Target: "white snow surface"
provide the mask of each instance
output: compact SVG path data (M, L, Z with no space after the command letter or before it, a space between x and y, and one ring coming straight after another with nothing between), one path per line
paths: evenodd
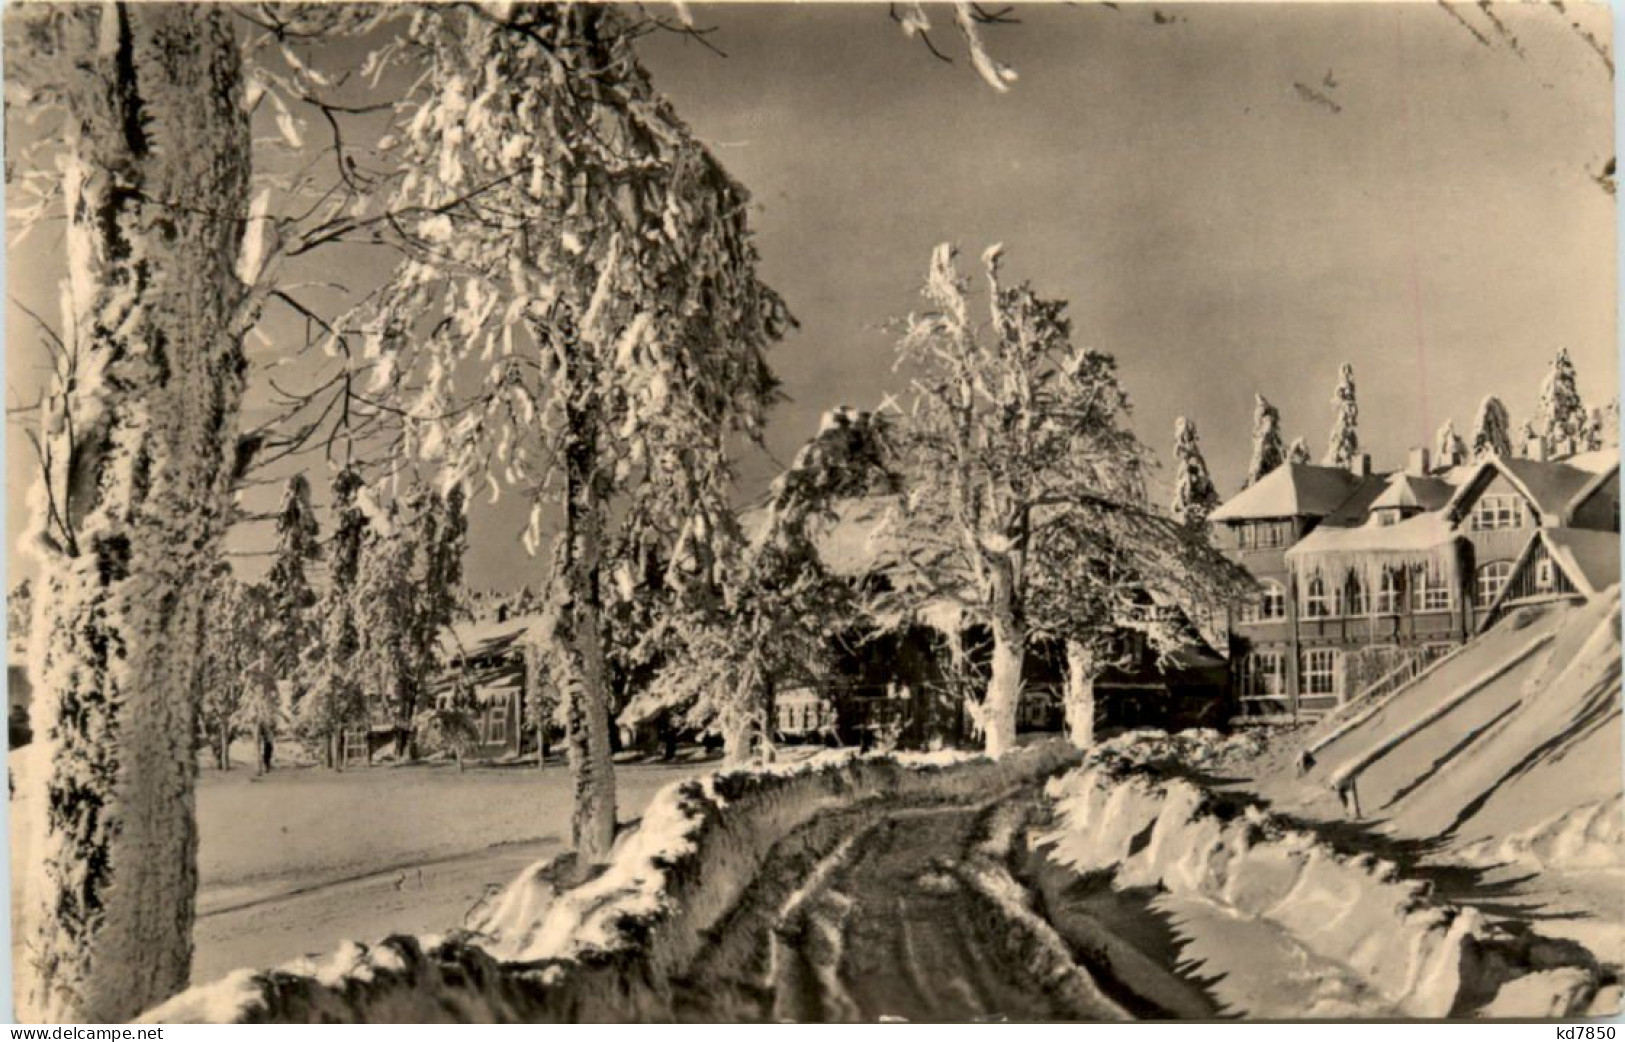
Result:
M776 842L821 812L882 799L978 801L1076 762L1078 754L1063 742L1052 742L1020 749L997 761L957 752L896 756L834 752L793 763L725 771L669 786L654 797L638 826L620 836L607 867L573 889L556 885L564 863L552 860L533 865L511 883L472 930L444 937L395 938L375 947L346 944L327 960L289 964L272 980L264 974L239 974L189 990L144 1015L149 1022L352 1020L535 1020L564 1009L577 1020L654 1018L661 1014L659 982L681 971L701 948L701 935L731 910ZM623 972L582 956L618 952L644 967Z
M1289 977L1303 953L1351 971L1358 988L1342 988L1298 1011L1299 1016L1401 1015L1421 1017L1460 1015L1463 996L1490 992L1537 960L1522 952L1508 959L1477 959L1479 947L1506 943L1478 912L1434 900L1426 884L1401 878L1394 864L1369 856L1349 857L1335 852L1309 832L1288 828L1254 807L1228 818L1218 813L1207 794L1193 783L1111 763L1090 763L1050 782L1046 790L1056 807L1057 827L1036 841L1052 847L1052 858L1082 873L1111 870L1115 886L1156 888L1185 911L1175 915L1189 957L1202 963L1204 976L1237 974L1260 982L1259 991L1224 995L1235 1011L1258 1016L1283 1015L1271 998L1272 981ZM1267 925L1284 935L1282 944L1224 943L1236 918ZM1563 998L1527 985L1503 1000L1543 1014ZM1595 991L1594 977L1565 1013L1582 1012ZM1282 963L1266 973L1258 965L1275 951ZM1218 917L1190 913L1204 905L1223 911Z

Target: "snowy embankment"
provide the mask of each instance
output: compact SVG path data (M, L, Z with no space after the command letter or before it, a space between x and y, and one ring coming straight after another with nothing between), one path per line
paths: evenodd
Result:
M269 972L242 971L179 995L145 1015L146 1022L579 1021L671 1019L670 980L681 976L701 947L701 935L729 915L776 843L821 813L869 804L894 806L901 802L977 802L1052 774L1077 761L1077 751L1056 741L1022 750L998 761L965 755L825 757L779 769L724 772L671 786L655 797L638 827L623 834L607 869L579 886L561 890L553 883L563 865L545 861L520 874L471 931L426 938L392 937L373 947L347 943L322 966L296 965Z
M1115 888L1147 887L1183 938L1183 957L1198 964L1232 1012L1253 1016L1564 1016L1585 1013L1598 988L1595 965L1573 946L1509 933L1490 925L1478 912L1433 899L1426 883L1401 879L1394 865L1368 855L1349 857L1337 853L1309 832L1288 828L1256 808L1230 810L1194 783L1160 773L1120 756L1105 756L1050 782L1047 791L1056 808L1056 829L1034 840L1057 862L1080 874L1110 872ZM1278 958L1278 972L1260 972L1259 963ZM1296 987L1283 1008L1283 985Z

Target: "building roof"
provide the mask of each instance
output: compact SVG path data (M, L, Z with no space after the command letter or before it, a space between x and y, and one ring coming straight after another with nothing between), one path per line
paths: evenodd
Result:
M1381 479L1359 477L1345 468L1293 463L1284 463L1257 482L1230 499L1209 515L1210 520L1229 521L1307 516L1324 518L1339 510L1362 486L1373 485L1380 491Z
M1453 485L1438 477L1423 477L1401 472L1393 475L1380 495L1371 502L1369 509L1399 508L1434 511L1448 503L1456 491Z
M1582 452L1565 458L1562 462L1572 467L1594 473L1601 473L1617 468L1619 464L1619 451L1617 447Z
M1448 544L1455 538L1455 534L1445 517L1438 513L1424 513L1391 525L1382 525L1373 520L1357 527L1342 528L1321 526L1286 551L1288 559L1299 559L1316 554L1353 552L1409 554L1429 550Z
M1548 551L1578 590L1589 597L1620 582L1620 538L1617 533L1569 528L1540 529L1538 537L1545 541Z
M1459 518L1476 498L1488 474L1499 473L1524 494L1544 518L1562 518L1575 498L1592 483L1597 473L1567 463L1492 456L1479 464L1471 477L1460 485L1447 505L1450 516Z
M442 633L442 644L449 657L473 659L510 651L518 653L525 637L543 623L544 613L536 612L511 617L501 622L492 619L455 623Z

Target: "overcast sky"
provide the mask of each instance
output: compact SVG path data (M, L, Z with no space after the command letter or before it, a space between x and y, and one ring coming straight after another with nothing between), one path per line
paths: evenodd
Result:
M1457 8L1471 30L1434 3L1409 4L1225 4L1017 8L1022 24L989 29L989 47L1021 75L1008 94L996 94L969 70L945 12L934 12L946 66L897 30L882 5L694 7L726 58L676 36L650 38L642 50L657 84L754 196L763 273L803 323L771 356L792 400L775 414L769 443L786 460L830 405L873 406L898 385L886 321L913 308L932 245L948 239L962 244L968 267L990 242L1004 242L1010 274L1070 303L1077 339L1118 356L1140 436L1166 459L1177 414L1193 418L1221 493L1235 491L1245 467L1254 392L1278 404L1287 438L1304 435L1317 459L1324 452L1338 363L1353 362L1359 387L1361 443L1387 468L1451 417L1464 435L1482 396L1500 394L1518 422L1530 413L1545 365L1559 346L1570 349L1588 403L1612 397L1616 383L1614 202L1592 178L1612 153L1612 84L1603 63L1570 22L1606 41L1612 37L1605 7L1493 6L1519 51L1473 5ZM516 568L519 504L475 517L469 579L477 586L517 586L532 568ZM29 360L10 310L10 377ZM771 464L747 462L747 491L761 487Z

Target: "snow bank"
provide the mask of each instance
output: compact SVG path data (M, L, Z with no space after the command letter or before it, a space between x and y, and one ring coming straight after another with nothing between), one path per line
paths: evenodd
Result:
M1092 764L1050 781L1046 791L1056 806L1058 827L1037 842L1052 846L1051 858L1080 872L1111 870L1117 887L1155 886L1177 898L1208 901L1235 915L1270 922L1308 952L1346 967L1393 1009L1415 1017L1461 1016L1479 1010L1507 982L1536 968L1551 969L1563 962L1562 948L1534 950L1539 938L1514 937L1488 925L1479 913L1431 899L1428 884L1401 879L1394 865L1369 856L1349 857L1339 854L1307 832L1289 829L1253 807L1228 815L1197 785L1120 764ZM1576 990L1565 976L1560 996L1527 983L1499 997L1497 1009L1504 1016L1512 1004L1543 1017L1557 1004L1567 1012L1582 1012L1597 987L1593 974L1588 988ZM1226 972L1210 961L1203 974Z
M900 802L980 802L1078 763L1079 753L1064 742L1052 742L1019 750L997 761L963 755L875 756L830 755L786 766L725 772L672 785L653 798L640 825L621 836L605 870L577 887L560 887L564 865L547 861L526 870L499 896L473 930L441 939L391 938L374 947L349 944L324 965L236 975L186 992L146 1014L146 1022L570 1022L671 1020L670 980L681 977L703 946L703 934L732 911L776 843L823 812L866 805L894 807Z
M1170 734L1159 729L1142 729L1122 733L1096 745L1088 752L1092 761L1170 768L1176 770L1220 767L1250 760L1264 751L1267 743L1264 736L1256 732L1241 732L1225 734L1213 729L1190 729Z
M1476 865L1495 866L1513 862L1533 864L1543 869L1574 869L1585 870L1625 868L1625 798L1618 794L1609 798L1585 803L1525 831L1501 839L1485 839L1460 849L1461 859Z

